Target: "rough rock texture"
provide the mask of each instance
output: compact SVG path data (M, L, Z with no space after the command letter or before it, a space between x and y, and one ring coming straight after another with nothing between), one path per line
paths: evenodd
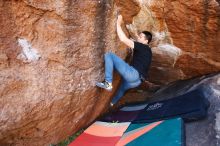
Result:
M117 49L117 40L114 27L115 13L113 10L113 4L102 1L49 1L29 0L23 1L0 1L0 21L1 31L0 36L1 40L0 57L0 83L0 145L5 145L9 144L16 145L40 145L57 142L81 128L95 119L103 110L108 101L104 96L100 97L100 91L94 86L95 82L103 77L103 55L108 49L113 51Z
M184 79L213 72L219 71L220 67L220 54L219 44L220 26L220 9L218 1L213 0L205 1L200 0L192 1L187 1L182 0L174 1L173 0L157 1L144 0L140 2L141 10L134 19L133 23L126 26L131 32L137 30L141 31L144 30L149 30L153 32L154 36L154 41L151 45L154 53L152 67L150 71L150 80L159 83L166 83L180 79Z
M116 52L120 56L125 58L127 51L120 49L126 47L119 43L115 30L115 23L117 11L120 11L124 17L128 32L131 36L135 30L149 30L153 32L154 36L154 41L152 44L154 56L152 67L150 71L150 80L155 82L164 84L179 79L183 79L220 70L220 53L218 48L220 41L218 36L220 36L219 24L220 24L219 6L218 2L214 0L206 1L201 0L184 2L184 0L176 1L167 0L163 1L140 0L88 0L80 1L62 0L58 1L46 0L0 0L0 112L0 145L46 145L50 143L56 143L92 122L101 113L105 111L111 97L114 92L108 93L98 89L94 86L96 81L100 81L104 78L103 70L103 54L108 51ZM119 84L116 80L115 85Z

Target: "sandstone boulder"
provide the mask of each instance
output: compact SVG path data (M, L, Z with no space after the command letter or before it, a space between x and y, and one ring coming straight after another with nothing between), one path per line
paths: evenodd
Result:
M0 145L46 145L50 143L56 143L89 124L98 116L106 110L114 92L109 93L101 90L95 87L95 82L103 80L104 75L103 60L104 53L109 51L113 52L125 59L127 53L124 47L118 40L115 29L115 24L118 10L124 16L125 24L131 36L135 31L150 30L154 35L154 40L152 44L153 52L154 56L151 70L150 71L149 80L157 83L164 84L180 79L184 79L199 75L215 72L220 70L220 53L218 47L220 42L219 37L219 2L214 0L206 1L199 0L190 2L166 0L162 2L146 0L113 1L99 0L95 1L91 0L80 1L62 0L58 1L44 0L2 0L0 3L0 35ZM116 75L115 90L118 83L119 79Z

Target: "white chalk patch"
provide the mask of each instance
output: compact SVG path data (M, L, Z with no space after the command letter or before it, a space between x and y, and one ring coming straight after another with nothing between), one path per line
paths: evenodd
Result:
M217 96L220 96L220 90L214 89L215 88L212 89Z
M144 1L148 6L150 6L156 2L153 0L148 0L146 1L140 0L142 3L142 5Z
M218 113L216 113L216 121L215 126L216 134L217 132L216 138L219 138L220 136L220 112Z
M209 5L214 7L214 6L218 7L219 6L219 2L218 2L215 0L213 2L212 0L209 4ZM198 0L198 4L200 1Z
M164 32L155 32L154 35L155 38L159 40L164 40L166 36L166 33Z
M217 85L220 85L220 76L217 80Z
M167 70L163 67L155 67L159 70L164 71Z
M169 56L174 59L173 66L174 66L178 58L181 54L182 53L181 49L173 45L169 44L159 44L156 48L162 53L160 54L165 54Z
M39 54L36 49L32 48L31 44L25 39L23 38L19 38L18 41L19 44L22 48L22 52L16 57L19 59L23 60L24 62L28 62L35 61L39 60L41 56Z
M139 0L137 1L141 4L143 4L143 0Z
M170 55L173 56L178 56L176 57L180 56L182 51L181 50L181 49L173 45L169 44L160 44L159 43L158 48L161 50L159 51L166 52Z

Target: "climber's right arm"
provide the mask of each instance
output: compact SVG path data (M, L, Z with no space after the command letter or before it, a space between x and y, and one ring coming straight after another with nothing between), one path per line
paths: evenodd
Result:
M129 47L133 49L134 47L134 41L133 41L127 37L123 31L121 26L123 21L122 16L120 15L118 15L117 24L117 33L120 40L121 41Z

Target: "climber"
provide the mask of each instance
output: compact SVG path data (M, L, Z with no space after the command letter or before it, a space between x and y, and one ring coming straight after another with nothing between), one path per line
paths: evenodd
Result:
M143 80L145 80L146 75L148 70L151 63L152 54L151 50L152 49L148 46L152 39L152 35L150 32L146 31L141 32L137 37L136 41L132 41L134 40L128 38L123 31L121 26L123 22L123 19L121 15L118 15L117 22L117 34L119 38L122 42L133 50L133 57L130 65L127 63L122 59L116 55L112 53L109 52L104 55L105 65L105 81L96 83L96 86L103 88L109 91L111 91L113 87L112 88L113 76L113 69L116 69L119 74L120 74L122 78L122 82L116 94L110 104L110 106L113 106L124 94L128 89L133 88L134 88L140 85Z

